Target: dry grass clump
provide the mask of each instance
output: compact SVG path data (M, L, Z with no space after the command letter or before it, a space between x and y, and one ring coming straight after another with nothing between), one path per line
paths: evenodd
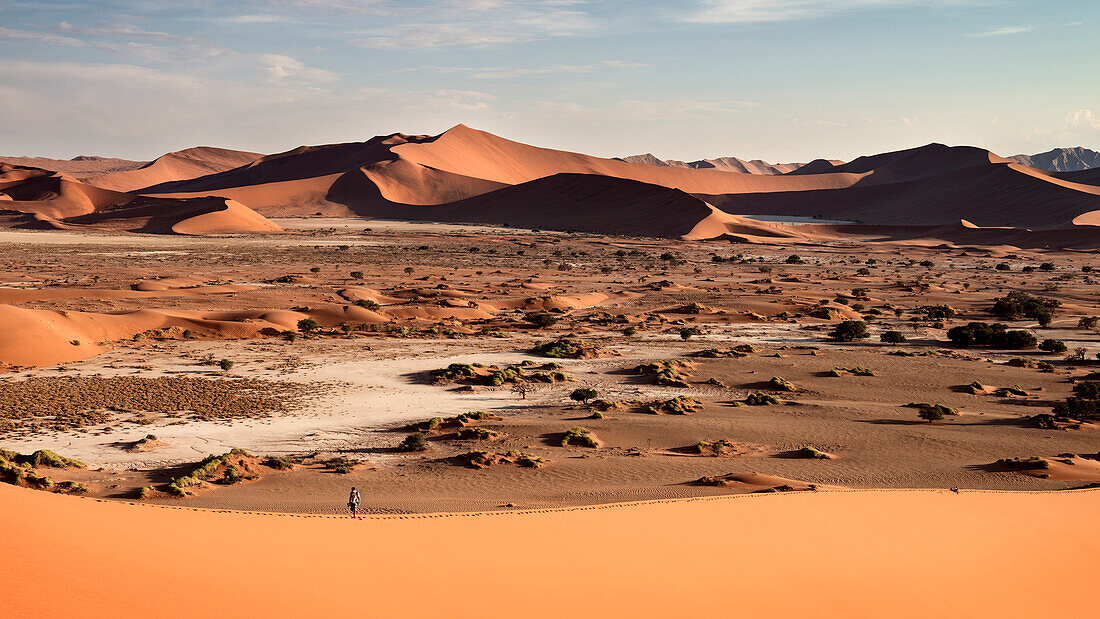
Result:
M830 372L830 376L839 377L846 373L847 374L859 376L876 376L875 372L871 369L859 366L848 368L836 367Z
M441 417L434 417L426 421L411 424L404 429L419 432L429 432L458 427L460 428L468 426L477 421L496 420L503 419L499 416L483 411L472 411L452 417L445 418Z
M547 461L529 453L512 450L502 454L478 450L474 450L451 458L453 463L476 469L482 469L501 464L512 464L526 468L540 468L545 465Z
M702 407L702 403L696 398L687 396L678 396L666 401L660 401L652 403L644 407L644 411L654 414L668 414L687 415L695 412Z
M636 366L631 370L636 374L653 377L655 384L664 386L677 387L690 387L687 379L691 374L692 363L679 359L672 359L667 361L649 363Z
M774 390L792 392L797 390L795 386L784 378L776 376L772 376L767 383L767 388Z
M114 377L77 376L73 377L36 377L14 382L0 382L0 433L25 433L43 430L64 430L101 424L110 421L110 411L185 414L198 419L228 419L256 417L287 410L290 402L304 394L307 387L254 379L210 379L190 377L159 377L153 378L126 376Z
M560 443L563 447L571 445L579 446L583 447L596 448L600 446L600 441L590 430L578 426L574 426L564 433L561 439Z
M563 338L554 341L539 343L532 348L530 352L535 355L554 358L593 358L611 355L612 351L572 338Z
M748 344L743 344L728 348L712 348L702 350L692 353L692 356L704 358L738 358L747 356L748 354L756 351L754 347Z
M258 478L254 468L259 464L259 458L252 456L242 449L234 448L225 454L208 456L187 474L174 479L163 489L168 493L175 496L184 497L193 494L192 488L201 487L211 483L227 485L238 483L245 480Z
M761 393L751 393L743 400L743 404L751 406L755 406L776 405L780 404L780 400L771 394Z
M567 382L572 379L561 370L562 365L551 362L535 368L525 368L523 364L515 364L502 367L494 365L487 366L480 364L452 363L446 368L431 371L432 379L436 382L451 382L471 385L498 386L508 383L514 384Z
M455 436L459 440L490 440L501 437L501 433L487 428L477 427L466 427L458 430Z
M808 459L832 459L831 455L810 445L808 445L792 452L791 451L790 457Z
M715 456L715 457L732 455L738 451L738 445L735 443L726 439L722 439L715 441L701 441L687 449L692 453L707 456Z

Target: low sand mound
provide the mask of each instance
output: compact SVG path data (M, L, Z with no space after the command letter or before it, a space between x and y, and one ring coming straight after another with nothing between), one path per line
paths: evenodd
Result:
M206 578L200 595L180 596L166 613L181 616L317 616L347 613L347 592L354 591L379 616L557 617L575 615L580 603L589 616L672 616L715 613L715 590L735 601L738 615L769 617L1095 616L1100 607L1089 587L1068 587L1053 596L1036 584L1034 571L1018 566L1089 565L1100 550L1089 534L1100 506L1100 492L1022 493L924 491L794 493L507 513L378 517L289 516L137 505L59 495L0 484L0 503L5 506L4 558L0 565L0 606L18 615L72 617L129 616L164 607L164 583L177 581L181 574L201 574L230 557L245 557L260 569L236 570L231 578ZM914 574L935 574L946 566L966 576L965 588L914 584ZM326 566L324 578L303 578L299 548L308 548L313 563ZM470 557L479 557L478 584L494 596L470 595ZM55 578L65 572L65 595L42 595L40 584ZM408 549L432 548L432 586L424 586L425 554ZM584 548L586 570L578 570L576 555L562 548ZM516 548L523 548L523 570L516 567ZM370 559L348 549L370 548ZM846 568L830 570L822 558Z
M139 168L112 172L105 174L87 177L86 183L102 188L122 192L129 192L153 185L184 180L221 172L249 164L261 156L261 154L210 147L196 147L166 154Z
M59 174L45 170L0 164L0 191L10 199L4 202L4 216L0 218L0 225L36 229L48 228L67 230L87 229L166 234L262 234L280 232L281 228L242 204L222 198L210 197L183 199L142 197L104 189L75 181Z
M25 366L49 365L88 358L106 351L114 342L131 339L135 334L165 330L190 331L197 337L216 339L270 336L286 331L295 331L300 320L311 317L324 327L334 327L342 324L375 323L387 322L388 317L358 306L322 306L303 311L271 310L247 310L220 312L207 312L180 310L141 310L119 313L105 313L32 309L0 304L0 323L19 327L0 330L0 365ZM424 318L488 318L490 314L476 310L437 308L409 308L409 313Z

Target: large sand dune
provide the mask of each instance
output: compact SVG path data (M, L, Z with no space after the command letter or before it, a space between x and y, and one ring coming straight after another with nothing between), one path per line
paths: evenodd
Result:
M1058 567L1072 571L1093 562L1100 547L1088 534L1100 504L1098 492L1024 493L920 491L825 492L657 502L532 512L379 517L361 520L142 506L69 497L0 485L0 506L8 517L2 536L6 560L0 564L0 606L7 616L321 616L363 612L376 616L529 617L596 616L660 617L701 614L783 617L1095 616L1100 603L1087 585L1048 590L1036 573ZM43 585L61 577L65 588L54 592Z
M117 171L89 178L87 182L95 186L112 190L126 192L157 184L188 179L236 168L254 161L261 154L210 147L196 147L166 154L137 169Z
M696 226L718 209L716 217L765 214L849 220L865 224L911 227L955 225L963 218L981 227L1026 230L1072 230L1096 223L1100 194L1083 174L1080 180L1033 170L979 148L934 145L858 158L848 163L819 160L786 174L739 173L718 164L708 168L662 165L655 158L607 159L526 145L460 125L437 136L389 135L363 142L299 148L263 158L235 170L144 188L143 192L179 197L213 194L239 201L267 215L309 214L344 215L504 224L606 233L718 239L728 232L718 225ZM740 219L736 226L750 225L763 234L729 235L744 240L836 238L854 230L782 230L777 233Z
M184 234L269 233L282 231L279 227L249 208L232 200L218 197L198 197L182 200L161 197L151 198L99 188L50 171L0 163L0 196L4 197L3 208L0 212L0 226L35 229L104 230L170 234Z

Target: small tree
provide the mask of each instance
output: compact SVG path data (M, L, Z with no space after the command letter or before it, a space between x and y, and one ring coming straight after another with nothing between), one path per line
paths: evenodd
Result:
M940 407L934 406L925 406L927 407L922 407L918 414L920 418L925 420L931 423L943 420L945 416Z
M598 397L598 393L595 389L589 388L578 388L569 395L570 399L586 404L591 400Z
M1041 350L1053 353L1061 353L1067 351L1068 347L1063 341L1054 339L1046 339L1037 347Z
M219 361L219 366L223 371L227 372L232 369L235 363L229 359L224 358Z
M785 263L788 264L804 264L805 261L798 255L791 255L786 258Z
M307 333L311 333L318 330L320 327L319 323L315 320L311 318L306 318L298 321L297 326L298 330Z
M424 434L418 432L409 435L398 445L397 450L404 452L417 452L427 450L427 443Z
M532 391L532 387L529 383L523 382L519 382L512 385L511 391L521 396L521 399L526 399L527 394Z
M352 271L350 274L351 278L358 280L360 280L364 279L365 274L361 271Z
M851 342L860 339L866 339L869 335L867 325L864 321L847 320L835 325L829 336L832 340L843 342Z

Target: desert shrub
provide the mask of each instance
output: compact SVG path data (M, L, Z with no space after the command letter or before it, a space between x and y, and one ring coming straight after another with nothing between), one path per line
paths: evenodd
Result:
M278 470L289 470L293 468L293 463L288 459L283 457L267 456L262 463L267 467Z
M302 332L311 333L320 329L319 323L315 320L311 318L304 318L306 319L299 320L297 324L297 329Z
M559 322L560 318L548 312L529 312L524 315L524 320L538 328L543 329L550 327Z
M684 327L679 330L679 334L682 340L689 340L692 336L699 335L703 332L699 328L695 327Z
M792 392L797 390L790 382L783 378L778 376L774 376L769 379L767 385L769 389Z
M53 451L47 450L37 450L28 456L24 457L17 456L14 461L34 467L69 468L85 468L85 464L78 460L61 456Z
M427 450L428 446L424 434L417 432L406 436L398 446L396 450L403 452L418 452Z
M788 264L803 264L806 262L800 256L796 255L791 255L786 258L785 263Z
M529 468L541 468L546 462L543 458L537 457L529 453L512 450L507 453L507 457L511 459L519 466Z
M847 320L835 325L829 336L832 340L843 342L850 342L869 337L867 325L864 321Z
M1002 271L1009 271L1011 270L1011 266L1007 263L1000 263L995 266L996 271L997 270Z
M901 332L894 330L884 331L880 336L880 341L885 343L896 344L906 343L908 340Z
M975 346L988 346L1000 349L1017 349L1034 347L1037 343L1037 338L1029 332L1020 330L1008 331L1006 325L999 323L993 323L971 322L964 326L954 327L947 332L948 339L958 346L964 347Z
M812 446L808 445L798 450L794 451L791 455L798 458L815 459L831 459L831 456L827 453L819 450Z
M360 280L364 279L365 274L361 271L351 271L350 274L351 278L355 279Z
M588 401L594 399L599 395L596 389L589 388L578 388L569 395L570 399L587 404Z
M1056 300L1035 296L1019 291L1014 291L1002 297L997 298L989 311L996 316L1005 320L1012 320L1022 317L1036 319L1042 326L1049 324L1055 311L1061 304Z
M956 314L956 310L947 305L927 305L918 308L918 312L923 313L929 320L941 320L953 318Z
M1054 339L1046 339L1037 347L1041 350L1053 353L1061 353L1067 351L1068 347L1063 341Z
M750 406L777 405L781 402L774 396L770 394L760 393L751 393L745 398L744 403Z
M905 407L914 408L918 409L918 416L921 418L930 422L941 420L946 416L951 415L958 415L957 409L940 404L933 404L921 402L912 402L905 405Z
M1055 265L1049 262L1045 262L1040 264L1038 268L1041 271L1047 271L1047 272L1055 270Z
M465 363L457 363L452 363L446 368L431 371L432 377L438 380L456 380L464 378L468 378L476 376L477 374L472 365Z
M599 350L572 338L563 338L555 341L536 344L530 352L535 355L554 358L579 358L595 354Z
M688 415L693 413L703 406L698 399L687 396L678 396L666 401L660 401L649 404L644 408L647 412L655 414L669 414Z
M594 448L599 446L598 440L588 429L578 426L574 426L567 431L562 437L561 442L561 446L565 447L571 445Z
M381 304L373 300L367 299L359 299L354 302L355 305L373 311L377 311L381 309Z
M476 427L466 427L458 430L456 435L459 440L488 440L493 438L499 436L498 432L486 428Z
M1083 329L1091 329L1095 328L1100 321L1100 317L1092 316L1088 317L1083 317L1079 320L1078 324L1078 328Z
M224 371L229 372L235 364L235 362L229 359L223 358L218 363L219 367Z

